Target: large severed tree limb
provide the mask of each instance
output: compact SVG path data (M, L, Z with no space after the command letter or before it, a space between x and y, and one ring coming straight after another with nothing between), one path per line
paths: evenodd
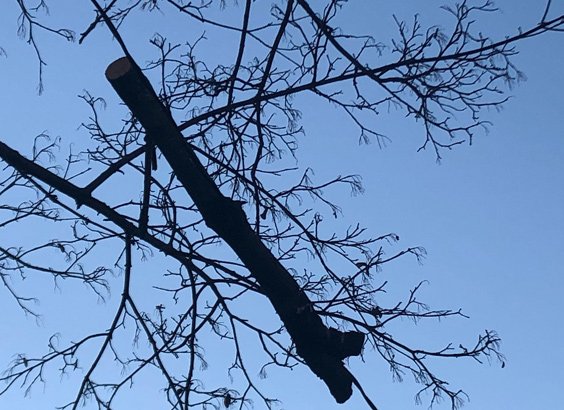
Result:
M344 403L352 394L353 375L344 367L343 359L361 354L365 334L354 331L344 332L325 326L320 317L313 309L310 299L287 270L264 244L248 222L245 213L237 202L223 195L191 148L184 139L169 111L159 100L149 81L135 62L124 56L110 64L106 71L106 77L121 98L144 128L148 136L163 154L178 179L194 202L208 227L218 234L233 250L259 284L283 322L296 347L297 352L316 375L323 380L338 403Z

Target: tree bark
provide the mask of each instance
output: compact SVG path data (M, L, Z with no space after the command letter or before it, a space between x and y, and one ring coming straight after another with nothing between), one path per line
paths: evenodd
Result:
M207 226L219 235L233 250L259 284L284 324L296 347L297 353L317 376L323 380L338 403L344 403L352 394L353 375L344 367L343 358L360 355L365 335L357 331L343 332L324 325L319 315L314 311L310 300L288 271L270 251L250 225L240 204L222 194L195 153L184 139L169 111L159 100L149 81L135 62L124 56L110 64L106 71L106 77L121 98L144 128L150 141L158 147L200 212Z

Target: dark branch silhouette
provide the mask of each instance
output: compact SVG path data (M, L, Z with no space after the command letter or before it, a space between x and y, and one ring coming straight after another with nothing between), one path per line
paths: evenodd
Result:
M386 265L406 254L422 260L426 249L415 246L386 254L399 239L395 232L372 236L356 222L340 233L328 220L340 217L341 209L330 192L343 187L358 195L363 189L358 175L342 175L317 183L310 168L294 162L301 129L298 96L304 94L343 110L362 141L384 144L389 137L378 130L376 116L393 107L422 125L421 149L431 148L439 161L445 151L471 139L489 123L481 118L483 109L500 107L507 99L507 89L524 77L512 62L518 42L564 29L564 16L554 16L550 0L540 11L537 25L496 40L473 29L479 15L496 11L491 2L466 2L444 9L452 25L423 27L417 16L410 22L395 20L397 32L387 44L337 27L337 18L346 1L328 0L321 3L302 0L278 1L267 14L256 1L246 0L230 14L213 9L214 3L177 0L91 1L94 13L78 40L86 48L96 32L108 32L124 57L108 64L106 78L129 110L118 127L103 126L105 101L86 92L81 97L92 113L82 128L91 142L62 160L55 155L60 142L42 134L35 139L31 153L20 153L2 139L0 157L5 165L0 176L0 229L7 233L0 247L0 278L13 300L27 315L38 315L33 305L39 296L22 294L17 279L35 271L50 275L56 280L80 280L104 300L113 284L112 268L121 271L120 301L109 324L63 346L55 336L49 340L47 353L34 357L18 352L1 377L0 395L13 388L29 389L46 381L50 369L81 377L75 396L60 408L76 409L90 402L103 409L113 408L114 399L149 369L158 369L170 409L244 407L257 398L269 409L277 402L262 392L250 364L259 361L261 377L272 367L287 368L304 365L323 381L338 404L347 401L356 389L368 408L376 409L374 394L353 375L347 364L361 355L380 355L399 381L408 373L420 386L415 399L430 391L430 404L447 397L453 409L461 406L467 395L449 384L434 369L436 360L458 358L504 362L496 332L486 331L471 345L449 343L434 349L405 342L390 329L396 321L466 317L460 310L432 309L417 298L422 282L409 291L405 300L387 306L383 299L387 284L378 274ZM151 38L146 66L126 28L142 12L156 11L234 40L233 60L226 63L201 59L205 35L173 42L158 34ZM19 32L37 55L41 91L48 50L40 50L39 34L74 39L74 32L43 21L44 0L35 9L19 0ZM206 355L204 349L209 342L230 346L233 360L225 365L228 376L239 375L231 389L205 377ZM132 289L136 274L156 252L169 264L150 279L162 296L153 310ZM41 225L46 231L29 243L10 242L11 233ZM273 311L268 325L254 319L254 306L266 301ZM109 378L96 370L109 358L120 368ZM57 226L56 237L45 237L53 226ZM138 346L139 339L146 341L146 350ZM238 24L230 17L239 12Z

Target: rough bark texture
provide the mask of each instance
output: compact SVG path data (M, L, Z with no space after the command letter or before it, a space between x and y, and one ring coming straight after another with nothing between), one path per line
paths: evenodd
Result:
M291 275L263 243L248 222L245 213L239 204L221 193L194 152L185 141L168 110L159 100L153 88L138 66L126 56L110 64L106 71L106 77L118 94L145 129L148 136L162 153L202 215L207 226L214 231L230 246L257 281L279 315L296 346L297 352L315 374L325 382L336 401L342 404L352 395L353 375L344 367L343 358L360 355L365 335L359 332L344 332L325 326L320 317L311 307L311 302Z

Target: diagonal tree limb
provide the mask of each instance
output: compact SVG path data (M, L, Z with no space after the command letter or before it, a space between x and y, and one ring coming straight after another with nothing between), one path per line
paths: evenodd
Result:
M191 148L185 141L169 111L159 100L149 81L135 63L126 56L111 63L106 71L106 77L121 98L139 121L172 168L176 176L192 199L204 219L207 226L218 234L234 251L260 285L284 324L295 345L298 353L314 373L325 382L336 401L343 404L352 394L353 375L344 367L343 359L360 354L364 342L365 334L356 331L344 332L325 326L320 317L312 308L311 301L287 270L263 243L250 225L241 206L230 198L223 195Z
M178 250L173 245L164 242L133 223L130 219L120 213L104 202L93 196L88 187L82 188L63 178L40 165L26 158L18 152L0 140L0 158L19 173L35 182L40 181L57 191L74 200L78 207L83 206L88 207L106 219L122 229L125 234L139 238L164 254L172 257L192 270L197 271L207 282L210 278L193 263L192 259L217 267L220 267L211 260L200 255L188 254ZM221 267L225 272L254 290L260 293L260 290L256 288L254 283L239 275L234 271ZM64 207L75 215L99 226L93 221L69 208L54 195L49 199Z

